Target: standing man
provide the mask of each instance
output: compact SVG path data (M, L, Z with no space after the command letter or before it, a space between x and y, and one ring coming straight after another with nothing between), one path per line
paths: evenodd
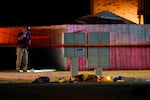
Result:
M27 26L23 28L22 31L23 32L18 33L18 38L17 36L18 41L17 39L16 55L17 56L16 61L16 71L19 72L21 71L19 70L23 70L23 72L27 72L28 66L28 61L29 63L28 58L28 49L31 43L30 36L30 30L29 32L30 27Z

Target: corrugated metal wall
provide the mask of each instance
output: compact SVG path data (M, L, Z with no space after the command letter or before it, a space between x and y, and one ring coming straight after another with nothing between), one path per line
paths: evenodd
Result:
M109 24L81 25L70 24L66 25L62 25L42 26L32 26L31 29L32 48L33 52L32 56L36 56L33 58L43 59L43 58L48 61L45 63L52 63L49 65L58 68L56 69L65 70L70 70L71 62L71 58L64 58L63 48L54 48L49 46L49 45L54 44L62 44L63 42L63 33L66 32L84 31L89 32L110 32L110 43L112 44L133 43L139 43L144 42L149 43L150 39L150 26L149 24L143 25L129 24ZM111 47L110 50L110 66L106 66L108 67L103 69L107 70L111 70L130 69L150 69L150 47ZM9 46L10 47L15 47L18 32L20 32L22 28L23 27L0 27L0 41L1 47ZM85 57L81 57L78 59L79 63L79 70L91 70L85 66L88 64ZM40 53L40 51L37 52L37 48L41 50L42 47L47 50L43 52L48 52L46 53ZM35 60L36 63L40 64L40 60ZM39 57L43 55L47 55L45 59L44 56L40 58ZM38 65L35 66L39 67ZM16 52L11 52L14 53ZM33 65L34 67L34 62Z
M138 0L138 14L141 15L150 15L150 4L149 6L150 2L149 0Z
M6 45L10 46L14 46L16 44L17 40L17 33L19 33L20 32L22 27L0 27L0 42L1 46L8 46Z
M124 24L126 25L118 24L107 24L103 25L67 25L67 32L72 32L81 30L85 30L88 32L110 32L110 43L113 44L136 43L149 42L150 40L150 25L144 25L128 24L130 25ZM108 70L112 69L110 70L130 69L150 69L150 47L140 47L136 46L138 47L111 47L110 54L110 64L111 65L104 69ZM86 66L86 62L85 57L81 57L83 58L79 58L79 69L82 70L87 70ZM67 58L68 68L67 70L69 70L71 59L72 58Z

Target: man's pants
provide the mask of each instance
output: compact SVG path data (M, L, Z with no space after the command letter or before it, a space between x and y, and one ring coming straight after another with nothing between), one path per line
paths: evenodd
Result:
M16 62L16 69L17 71L21 70L21 66L22 68L22 70L27 70L28 66L28 52L27 48L23 48L17 47L16 50L16 57L17 55Z

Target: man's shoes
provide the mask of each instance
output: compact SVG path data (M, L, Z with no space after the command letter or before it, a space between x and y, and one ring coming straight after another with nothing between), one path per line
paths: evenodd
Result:
M16 70L16 72L27 72L27 70Z

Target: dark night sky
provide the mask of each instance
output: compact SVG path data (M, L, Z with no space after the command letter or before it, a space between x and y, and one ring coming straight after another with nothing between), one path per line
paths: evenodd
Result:
M16 4L13 0L13 2L8 1L10 2L5 2L0 4L4 6L1 6L0 9L0 24L1 26L6 25L23 25L27 24L32 25L43 25L62 24L66 24L71 23L76 19L79 17L90 14L90 0L53 0L55 1L50 0L45 1L37 0L32 2L30 1L24 1L20 0L20 2L16 1Z

